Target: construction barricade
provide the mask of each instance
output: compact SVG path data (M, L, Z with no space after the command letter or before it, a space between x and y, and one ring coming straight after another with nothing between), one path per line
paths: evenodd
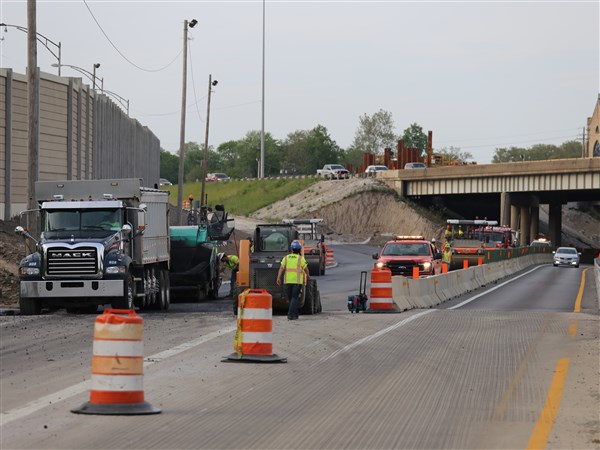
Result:
M393 301L392 286L392 278L391 271L387 268L380 269L374 268L371 272L370 296L369 300L368 309L364 312L400 312L395 306Z
M410 301L410 295L408 286L408 282L406 278L402 276L392 276L392 289L393 301L397 308L401 311L405 311L414 308Z
M326 251L326 267L332 267L336 265L336 262L334 258L334 253L333 249L329 248L327 248Z
M125 310L107 309L95 320L92 363L92 372L90 401L71 411L74 413L104 415L127 415L158 414L160 410L145 402L143 386L143 319L135 314L135 310Z
M272 363L279 362L287 362L286 358L281 357L272 353L272 296L265 289L247 289L242 293L238 295L237 329L234 340L234 352L223 360L225 361Z

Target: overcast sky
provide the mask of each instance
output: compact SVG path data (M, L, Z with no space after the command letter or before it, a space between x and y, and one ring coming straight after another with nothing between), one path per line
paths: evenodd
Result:
M600 10L598 0L554 2L489 1L280 1L266 0L265 131L282 140L292 131L323 125L341 148L351 146L361 114L372 114L382 109L392 113L398 135L414 121L433 134L434 149L453 146L472 153L478 163L491 162L495 147L528 146L538 143L558 144L580 138L587 119L593 112L600 89ZM96 76L104 78L104 88L130 100L130 115L157 134L163 148L176 154L179 146L182 79L183 20L198 19L198 25L190 30L187 102L186 141L204 142L209 73L219 82L212 93L209 145L216 147L224 141L242 139L248 131L261 129L262 23L262 1L96 1L37 1L37 32L62 45L62 63L78 66L91 72L94 63L101 63ZM0 65L24 74L27 61L26 33L10 28L1 31ZM0 22L27 27L27 1L0 0ZM42 71L57 74L56 59L42 46L38 45L38 64ZM62 76L83 76L69 68L62 68Z

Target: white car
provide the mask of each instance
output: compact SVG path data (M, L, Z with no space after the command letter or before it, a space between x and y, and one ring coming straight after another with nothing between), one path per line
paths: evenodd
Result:
M425 163L421 162L413 162L409 163L406 163L404 167L404 169L426 169L427 167Z
M365 171L366 174L373 174L377 172L389 170L387 166L383 165L371 165L366 168Z
M570 266L579 267L580 261L580 257L581 253L577 251L577 249L573 247L560 247L555 251L553 251L554 257L553 265L556 267L560 265L565 265Z

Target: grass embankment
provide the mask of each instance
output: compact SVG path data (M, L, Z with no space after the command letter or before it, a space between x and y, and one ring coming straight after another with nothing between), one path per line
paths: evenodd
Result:
M307 188L319 180L314 177L299 179L290 179L235 180L226 182L211 182L205 184L205 190L208 197L208 204L212 207L217 204L223 204L227 211L235 215L247 216L251 213L301 191ZM183 191L183 201L187 200L190 194L198 201L201 195L201 183L185 183ZM165 186L162 188L170 191L170 204L177 205L177 185Z

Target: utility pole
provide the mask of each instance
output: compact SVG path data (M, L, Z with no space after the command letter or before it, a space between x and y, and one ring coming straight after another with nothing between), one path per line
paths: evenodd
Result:
M204 154L202 175L201 193L200 206L205 206L208 204L205 200L205 187L206 179L208 168L208 147L209 125L210 110L211 96L211 87L217 85L217 80L212 81L212 75L209 73L208 92L207 108L206 121L205 131Z
M189 22L184 19L183 42L183 64L182 87L182 101L181 112L180 135L179 161L178 180L177 214L176 219L178 225L183 225L182 220L183 193L184 175L184 160L185 138L186 103L187 66L187 54L188 32L188 27L193 28L198 21L194 19Z
M27 69L28 91L28 186L27 190L28 198L28 209L37 209L37 204L35 190L35 183L38 179L39 169L39 94L37 60L37 42L36 19L36 0L27 0L27 6L28 28L28 65ZM36 232L38 229L30 231Z
M261 141L260 164L260 170L257 178L264 178L265 174L265 134L264 130L265 92L265 0L263 0L263 18L262 41L262 90L261 113Z

